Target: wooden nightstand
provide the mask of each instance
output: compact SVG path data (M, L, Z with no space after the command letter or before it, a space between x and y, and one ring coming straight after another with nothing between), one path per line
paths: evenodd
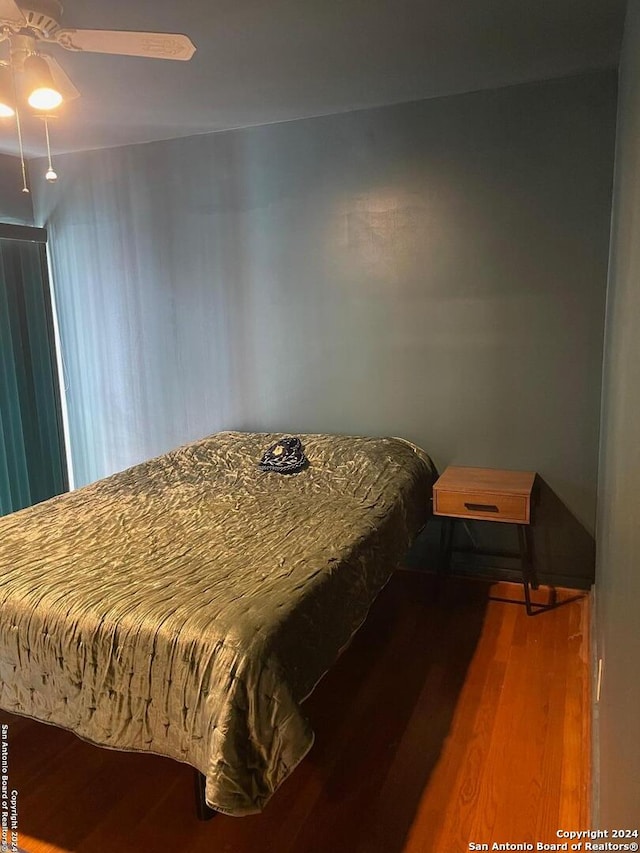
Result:
M449 466L433 486L433 504L434 514L443 517L441 537L441 570L449 568L452 554L454 526L456 519L468 519L516 524L518 533L519 551L527 614L532 615L530 588L537 589L538 585L533 564L530 537L532 494L536 473L495 469Z

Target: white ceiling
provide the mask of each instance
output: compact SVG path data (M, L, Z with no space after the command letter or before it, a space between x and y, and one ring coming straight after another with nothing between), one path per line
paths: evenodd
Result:
M81 91L83 97L66 105L51 131L53 150L59 152L128 144L286 120L519 83L615 66L619 55L625 0L135 0L66 0L63 25L74 27L171 31L188 33L198 48L190 63L66 52L56 46L50 48ZM41 126L24 119L28 155L43 154ZM16 153L15 127L6 120L0 121L0 151Z

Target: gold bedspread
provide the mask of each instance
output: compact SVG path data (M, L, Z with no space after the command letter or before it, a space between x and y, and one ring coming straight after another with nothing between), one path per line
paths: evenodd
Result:
M0 708L72 730L91 742L116 749L154 752L191 764L207 776L206 797L211 806L230 815L257 812L310 748L314 736L300 704L334 661L365 617L370 605L428 516L433 468L425 453L400 439L374 439L313 435L301 436L311 466L294 476L261 472L256 466L263 451L281 435L220 432L68 494L0 519Z

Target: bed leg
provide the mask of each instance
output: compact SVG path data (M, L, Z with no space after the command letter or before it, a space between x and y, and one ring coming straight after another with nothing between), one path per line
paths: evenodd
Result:
M194 768L194 776L196 803L196 809L198 820L203 821L209 820L216 816L217 812L206 803L205 794L206 779L204 775Z

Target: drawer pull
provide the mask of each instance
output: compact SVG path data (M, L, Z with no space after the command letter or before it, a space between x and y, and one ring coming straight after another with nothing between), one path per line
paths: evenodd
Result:
M489 504L469 503L464 503L465 508L471 511L482 512L492 512L497 513L500 511L498 506Z

